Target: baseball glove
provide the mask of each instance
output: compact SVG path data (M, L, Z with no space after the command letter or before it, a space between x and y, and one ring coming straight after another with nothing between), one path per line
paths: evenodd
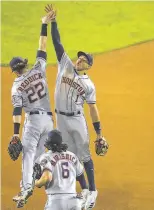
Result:
M36 163L35 164L33 167L33 175L34 179L40 179L42 175L42 172L40 164Z
M10 156L13 161L17 160L21 152L23 147L21 142L18 136L13 136L11 139L11 140L8 147L8 152Z
M107 153L109 146L104 137L100 139L95 141L95 151L97 155L102 156L103 156Z

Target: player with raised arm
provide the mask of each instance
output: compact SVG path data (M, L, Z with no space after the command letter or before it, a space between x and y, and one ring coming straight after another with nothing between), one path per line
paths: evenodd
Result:
M54 18L55 13L52 11L42 18L42 22L41 31L39 42L39 47L36 58L36 62L32 69L28 70L27 65L29 60L18 57L14 57L10 62L10 67L17 77L14 81L12 88L12 103L14 108L13 113L14 133L12 138L9 144L8 149L9 154L12 160L17 160L22 150L22 180L20 184L21 190L17 196L13 197L13 201L17 202L17 208L18 206L18 202L20 198L23 194L28 192L30 196L32 192L32 183L33 165L36 158L42 154L45 150L44 143L47 137L49 131L53 130L53 126L52 113L50 107L50 102L49 98L48 87L46 77L46 63L47 55L46 51L47 35L47 26L50 21ZM20 124L21 122L22 109L24 109L25 113L25 119L22 136L22 144L19 137Z
M94 168L89 149L89 137L88 133L87 124L84 116L83 109L84 102L86 101L89 106L90 114L97 137L95 146L97 155L105 155L108 149L108 145L105 139L102 135L102 131L101 126L100 119L96 103L96 99L95 86L86 73L93 65L93 59L91 55L87 53L80 51L77 53L78 59L74 65L66 53L62 44L61 45L59 30L58 32L57 23L55 19L51 24L51 33L52 39L56 54L58 62L58 69L55 92L55 104L57 116L57 127L62 133L65 142L68 146L69 151L74 152L83 163L87 176L89 184L89 191L85 188L82 193L86 199L86 203L82 205L87 209L92 209L95 205L97 194L98 193L95 186L94 175ZM46 12L53 11L52 6L48 5L45 8Z

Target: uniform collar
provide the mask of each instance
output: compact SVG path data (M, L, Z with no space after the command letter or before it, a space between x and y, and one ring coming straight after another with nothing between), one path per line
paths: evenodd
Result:
M85 73L81 75L77 73L79 72L74 68L75 73L77 74L79 78L86 78L84 79L88 78L88 75Z

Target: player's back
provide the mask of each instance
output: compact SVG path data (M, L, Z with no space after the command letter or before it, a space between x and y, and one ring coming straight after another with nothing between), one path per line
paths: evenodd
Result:
M45 111L49 112L50 110L49 96L48 92L48 88L46 79L45 72L44 72L40 70L40 66L36 65L32 68L32 69L28 71L21 76L15 79L12 89L12 101L14 106L21 106L24 108L25 112L29 112L38 110L39 111Z
M46 188L46 193L49 194L76 194L76 177L82 174L83 172L83 167L76 156L76 155L71 152L68 151L60 153L56 152L57 153L53 153L50 151L45 154L45 155L47 159L48 159L50 163L48 166L52 173L53 179Z

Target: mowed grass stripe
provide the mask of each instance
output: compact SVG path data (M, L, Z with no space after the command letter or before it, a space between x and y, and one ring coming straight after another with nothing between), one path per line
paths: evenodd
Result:
M64 46L66 51L70 56L72 58L76 57L76 52L79 50L84 50L93 53L99 53L121 48L127 46L146 40L150 40L154 38L154 24L153 26L154 18L154 2L53 2L57 9L57 18L61 36L61 40ZM7 64L13 56L20 55L24 57L28 57L30 63L34 62L37 50L41 23L40 18L44 14L44 7L48 2L2 2L2 45L2 56L1 63ZM49 26L48 33L49 37L47 50L48 54L48 63L55 63L56 61L55 53L53 49L52 42L50 36L50 26Z

